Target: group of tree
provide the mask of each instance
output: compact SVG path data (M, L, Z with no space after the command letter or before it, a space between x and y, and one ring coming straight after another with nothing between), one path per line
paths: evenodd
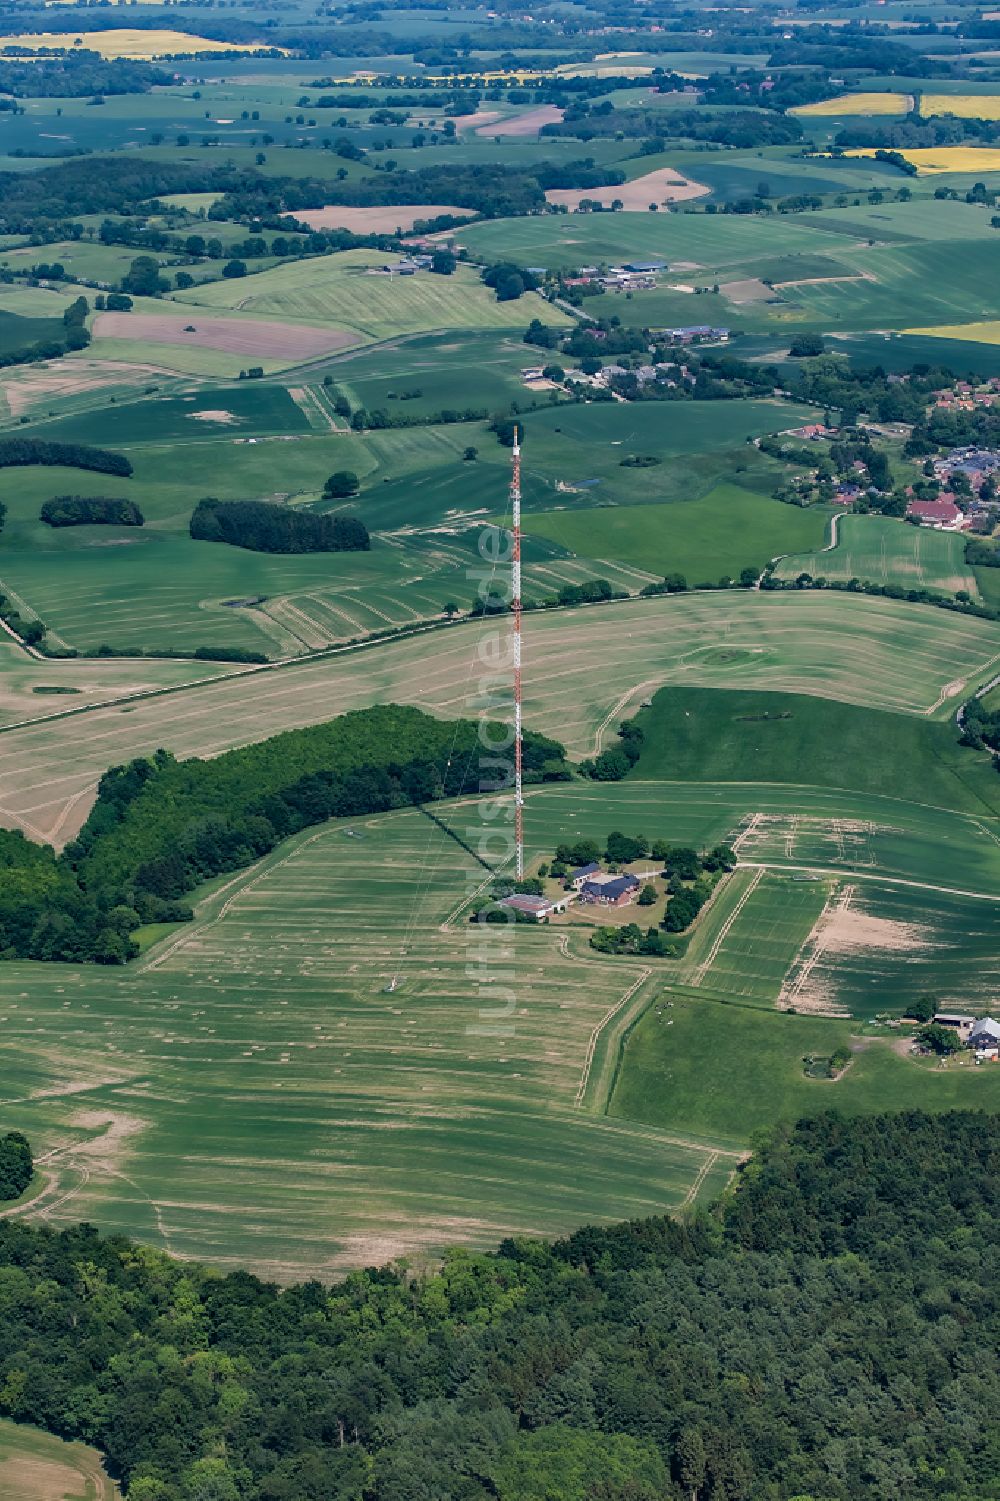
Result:
M275 503L254 500L232 501L205 498L198 502L189 524L190 536L196 540L225 543L256 551L284 554L315 552L369 550L370 538L366 526L356 517L300 511Z
M779 1497L853 1501L986 1501L1000 1466L1000 1326L991 1280L1000 1245L1000 1118L979 1112L913 1113L850 1118L829 1114L778 1127L761 1143L731 1192L710 1211L582 1228L554 1242L507 1238L493 1255L451 1249L436 1268L418 1273L399 1265L354 1273L330 1288L314 1280L281 1288L242 1271L220 1274L83 1225L60 1231L9 1218L0 1222L0 1282L6 1294L0 1333L0 1413L100 1447L133 1501L715 1501Z
M0 467L27 466L36 465L75 468L129 478L133 472L131 462L122 454L78 443L67 443L21 437L0 438Z
M9 1201L19 1198L30 1184L34 1173L33 1159L29 1141L20 1131L7 1131L0 1139L0 1201Z
M44 502L40 511L40 519L47 524L56 528L88 524L139 526L145 524L143 515L136 502L122 498L66 496L57 496Z
M101 780L96 801L81 832L61 856L16 834L0 834L0 956L123 963L137 952L132 933L142 922L182 920L191 913L179 900L203 879L248 865L293 833L334 816L357 816L480 790L481 763L477 724L445 724L414 709L387 707L349 713L328 723L296 731L205 761L179 762L165 752L110 769ZM566 776L563 747L532 732L524 741L525 777L530 782Z

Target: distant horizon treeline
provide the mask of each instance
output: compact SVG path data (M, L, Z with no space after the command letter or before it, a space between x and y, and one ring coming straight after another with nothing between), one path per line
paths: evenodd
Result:
M108 769L100 781L96 802L77 838L57 857L51 847L32 843L19 832L0 830L0 958L124 963L139 951L131 934L145 922L188 920L192 911L180 900L208 877L246 867L292 834L333 817L380 812L480 790L480 726L471 720L441 721L410 707L386 706L350 712L324 724L287 732L211 759L179 761L165 751ZM524 760L527 781L568 776L562 745L531 732L525 737Z

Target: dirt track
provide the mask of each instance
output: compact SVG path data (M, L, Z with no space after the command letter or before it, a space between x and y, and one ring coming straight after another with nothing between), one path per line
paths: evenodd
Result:
M343 330L314 328L284 323L229 318L207 317L193 309L190 314L178 316L153 314L102 312L95 319L93 331L96 340L104 338L147 341L151 345L187 345L251 357L291 359L316 356L357 342L357 334Z

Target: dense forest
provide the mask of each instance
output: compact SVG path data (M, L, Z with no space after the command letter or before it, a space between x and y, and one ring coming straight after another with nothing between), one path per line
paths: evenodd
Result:
M508 1240L494 1256L452 1250L438 1270L418 1277L400 1267L358 1272L331 1289L314 1281L282 1290L242 1272L221 1276L81 1226L63 1232L0 1221L0 1413L97 1444L125 1479L129 1501L701 1501L994 1501L1000 1493L1000 1341L995 1288L1000 1239L1000 1116L908 1113L845 1121L833 1113L778 1129L743 1171L738 1187L711 1213L583 1229L561 1241Z
M190 520L190 534L193 539L225 543L257 551L286 554L328 551L355 551L370 549L370 538L366 527L358 518L293 510L287 507L262 501L221 501L206 497L199 502Z
M37 439L15 438L0 439L0 467L41 465L72 467L129 478L133 472L131 463L124 455L84 444L55 442Z
M179 900L205 878L248 866L293 833L332 817L378 812L480 790L480 728L474 721L441 722L413 708L388 706L347 713L328 723L288 732L209 760L178 761L166 751L106 771L86 825L61 857L17 833L0 830L0 957L122 963L139 952L131 935L143 922L184 920L192 914ZM563 747L539 734L527 734L523 748L526 781L566 776Z
M145 519L136 503L124 498L60 496L45 501L40 510L40 520L55 528L88 524L111 524L127 526L142 526Z

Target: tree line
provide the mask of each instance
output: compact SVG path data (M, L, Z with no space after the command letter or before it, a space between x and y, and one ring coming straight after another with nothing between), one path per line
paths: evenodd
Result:
M44 502L40 510L40 519L51 527L59 528L87 524L142 526L144 522L143 514L135 502L124 498L106 497L86 497L69 495L54 497Z
M281 1288L243 1272L220 1274L82 1225L60 1231L0 1221L0 1413L100 1447L133 1501L707 1501L988 1501L1000 1466L1000 1321L992 1286L1000 1242L1000 1118L972 1111L933 1115L913 1111L846 1120L833 1112L779 1127L760 1143L733 1190L709 1211L582 1228L557 1241L507 1238L492 1255L450 1250L436 1269L417 1275L400 1265L356 1272L329 1289L314 1281Z
M0 467L29 466L35 465L61 467L71 467L125 477L131 476L133 472L131 463L123 454L83 444L56 442L31 438L16 437L0 439Z
M205 498L198 502L189 524L190 535L195 540L226 543L252 550L282 554L315 552L370 550L370 538L366 526L356 517L300 511L284 506L256 500L222 501L212 498Z

